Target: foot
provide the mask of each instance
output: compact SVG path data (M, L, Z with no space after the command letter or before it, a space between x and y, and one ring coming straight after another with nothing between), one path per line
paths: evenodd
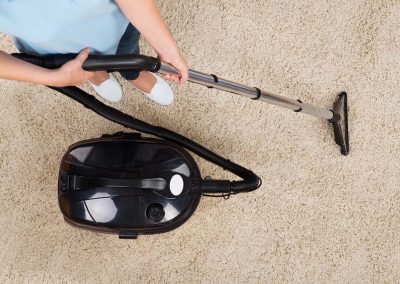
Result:
M119 102L122 98L122 89L118 82L112 74L108 74L107 72L103 71L99 72L96 72L95 76L91 79L90 80L90 84L93 88L101 97L110 102Z
M90 79L89 80L89 81L97 86L102 85L100 84L110 78L109 74L105 71L96 71L94 76Z
M174 100L174 95L172 90L168 83L163 79L157 75L150 72L144 71L139 74L138 79L130 81L129 82L139 89L151 100L161 105L166 106L171 104Z

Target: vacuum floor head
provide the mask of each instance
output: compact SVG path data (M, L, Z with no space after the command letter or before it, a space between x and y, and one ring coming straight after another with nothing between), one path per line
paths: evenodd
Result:
M334 116L330 122L332 123L334 129L334 133L335 141L341 148L341 153L345 156L349 154L349 142L348 119L348 110L347 93L343 92L338 95L337 99L334 104L333 110Z

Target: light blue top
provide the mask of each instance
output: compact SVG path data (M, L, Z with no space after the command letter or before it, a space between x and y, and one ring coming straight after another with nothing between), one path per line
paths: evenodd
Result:
M0 0L0 32L12 35L17 38L18 45L28 52L40 54L71 53L77 53L85 47L90 47L92 51L104 54L115 54L119 41L124 33L129 23L127 19L113 0Z

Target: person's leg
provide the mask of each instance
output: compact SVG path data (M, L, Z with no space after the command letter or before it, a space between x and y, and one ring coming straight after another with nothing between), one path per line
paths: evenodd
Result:
M125 32L121 38L117 49L116 54L139 54L140 52L139 44L140 34L137 30L133 25L129 24ZM99 71L90 81L96 85L100 85L103 82L109 78L108 72L104 71ZM140 76L139 72L133 71L127 72L119 72L122 76L124 78L129 81L131 80L135 80Z
M139 39L140 41L140 32L131 24L129 24L125 32L120 41L116 54L140 54ZM129 71L124 72L120 72L121 76L145 93L150 93L157 81L155 77L147 72Z
M125 32L120 41L117 49L116 54L139 54L140 52L139 44L140 34L139 32L133 25L129 24ZM150 92L156 83L156 79L152 75L147 72L129 71L119 72L122 77L141 90L146 93ZM99 71L90 81L94 84L98 86L106 80L109 79L109 74L104 71Z
M88 80L92 83L97 86L98 86L106 80L110 78L109 74L105 71L96 71L94 76L90 79Z
M129 71L127 72L120 72L121 75L133 85L139 89L150 99L156 102L161 105L169 105L174 101L174 96L171 87L160 77L152 73L145 71L140 72L136 71ZM140 33L133 25L129 24L119 44L116 54L139 54L140 50L139 45Z
M117 55L134 54L140 54L140 49L139 45L140 33L132 24L129 24L119 43L116 53ZM129 81L134 80L138 78L140 72L136 71L127 71L125 72L119 72L123 78L124 78Z
M140 54L139 39L140 41L140 32L131 24L129 24L119 43L116 53L117 55L130 54ZM123 78L142 91L146 93L150 93L157 82L157 78L153 75L145 71L141 72L135 71L123 71L119 72ZM92 84L99 85L110 77L105 71L99 71L101 72L96 72L96 74L91 80Z

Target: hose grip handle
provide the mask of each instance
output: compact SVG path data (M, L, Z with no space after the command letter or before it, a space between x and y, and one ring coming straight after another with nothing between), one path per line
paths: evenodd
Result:
M90 55L83 64L82 69L89 71L103 71L105 70L110 72L117 71L144 71L157 72L161 67L161 62L159 58L152 57L141 55L127 54L129 55ZM66 54L38 56L21 53L14 53L13 56L21 60L49 69L55 69L76 58L78 54Z

